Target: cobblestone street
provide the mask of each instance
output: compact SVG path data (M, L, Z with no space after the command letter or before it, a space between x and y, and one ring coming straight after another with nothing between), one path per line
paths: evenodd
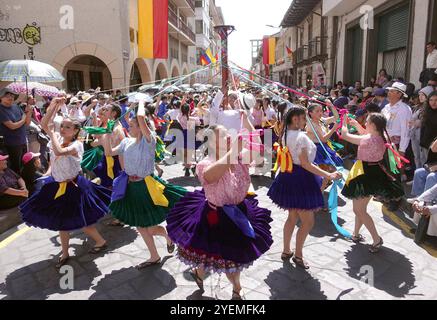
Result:
M280 257L282 250L282 227L287 214L272 205L266 195L271 180L267 177L253 177L252 182L262 206L272 209L274 243L270 251L259 259L253 266L242 274L244 299L330 299L437 299L437 263L434 250L431 246L426 250L416 245L413 240L401 227L396 215L389 213L383 214L380 204L372 202L370 214L375 218L378 230L384 239L386 245L381 252L375 255L370 254L366 244L356 245L339 236L330 220L329 214L317 214L315 227L306 243L304 254L311 267L308 273L296 268L293 263L283 263ZM70 265L74 271L74 290L63 290L60 286L61 275L54 267L56 256L61 250L57 233L23 226L13 235L5 234L0 239L0 299L166 299L170 300L201 299L230 299L232 289L225 276L209 275L205 281L205 292L202 296L188 273L188 268L173 256L166 256L165 241L157 238L157 244L164 259L161 266L139 271L134 267L149 257L144 243L135 230L129 227L115 228L104 225L105 219L97 226L109 243L109 252L93 257L86 252L93 245L85 241L84 233L73 233ZM186 186L191 189L198 186L197 178L180 178L183 172L180 165L165 167L164 178L172 183ZM352 230L354 218L350 201L339 200L339 223L348 230ZM370 279L370 283L365 283L366 278ZM366 238L371 237L365 232Z

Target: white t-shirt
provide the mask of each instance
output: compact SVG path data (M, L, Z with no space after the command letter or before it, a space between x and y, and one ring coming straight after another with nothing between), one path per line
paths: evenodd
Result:
M437 69L437 49L433 50L430 54L428 54L426 61L426 68L429 69Z
M167 113L171 120L173 121L177 120L180 113L181 113L180 109L172 109L167 112Z
M74 149L79 154L75 157L70 155L66 156L56 156L52 148L52 142L49 142L48 146L50 149L52 177L58 182L62 182L73 179L77 177L81 171L81 163L84 151L82 142L76 140L68 146ZM61 145L63 142L63 138L57 135L58 139Z
M307 134L302 131L292 130L287 130L287 141L286 145L291 153L293 163L297 165L301 165L299 157L302 151L302 149L306 149L307 153L308 162L313 163L316 156L317 148L315 144L311 141ZM282 142L285 143L285 135Z

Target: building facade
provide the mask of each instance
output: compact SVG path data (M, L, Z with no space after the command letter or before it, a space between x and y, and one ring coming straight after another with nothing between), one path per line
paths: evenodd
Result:
M336 52L335 41L335 32L334 32L336 21L335 17L323 17L322 1L318 0L310 0L306 1L293 1L285 15L280 26L290 29L288 39L285 40L293 51L293 70L292 75L294 84L300 87L317 87L321 85L331 85L333 81L332 76Z
M195 17L191 18L192 25L195 25L196 41L196 46L190 48L191 52L191 56L195 56L195 60L194 64L199 68L201 67L200 58L206 49L210 48L213 54L219 53L221 49L221 44L219 35L214 30L215 26L224 24L224 20L222 11L220 7L216 6L215 0L195 0ZM200 83L207 83L212 82L213 84L217 84L221 83L221 78L219 76L215 76L215 70L206 70L195 75L195 82Z
M187 74L196 67L195 57L190 55L189 47L197 45L193 25L188 22L195 14L195 0L169 0L169 16L168 20L169 34L169 59L144 59L138 55L138 19L142 19L138 9L138 0L96 0L87 2L86 7L81 0L70 0L67 6L60 0L45 1L43 6L21 4L15 0L4 0L0 17L0 61L33 56L36 60L51 64L63 74L66 80L61 86L71 92L98 87L103 89L120 88ZM25 41L25 36L33 34L33 40Z
M363 0L352 1L330 0L323 0L323 12L325 17L338 17L338 28L336 66L334 72L334 78L350 83L360 79L363 83L369 83L372 78L376 77L381 69L386 69L388 74L394 78L402 78L406 81L414 83L416 87L420 85L419 78L425 64L425 46L428 41L437 40L437 0Z

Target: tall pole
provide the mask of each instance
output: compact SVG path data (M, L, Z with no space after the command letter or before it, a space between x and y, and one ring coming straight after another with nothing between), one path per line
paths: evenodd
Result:
M221 59L222 87L222 91L224 95L223 103L226 108L228 102L229 80L228 57L228 36L235 30L234 26L227 25L215 26L214 29L219 35L221 39Z

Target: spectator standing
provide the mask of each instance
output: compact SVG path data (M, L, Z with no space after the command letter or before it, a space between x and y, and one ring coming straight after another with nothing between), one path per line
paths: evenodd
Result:
M18 173L21 171L22 164L21 160L23 155L27 150L26 143L26 126L30 125L32 109L27 105L24 111L18 105L14 104L14 100L18 97L15 93L5 87L4 89L0 90L0 130L4 138L5 147L9 155L10 165L11 169Z
M421 82L423 87L427 86L429 81L430 80L431 80L437 69L437 47L436 43L432 41L427 44L426 47L427 56L426 61L426 66L425 70L421 73L420 82Z
M405 104L402 100L406 96L406 85L398 82L395 82L392 86L387 88L389 90L388 95L388 105L381 111L387 120L387 131L391 140L397 147L401 155L404 156L410 142L409 130L409 126L412 116L412 112L409 106ZM402 176L402 181L406 181L407 177L403 171Z

